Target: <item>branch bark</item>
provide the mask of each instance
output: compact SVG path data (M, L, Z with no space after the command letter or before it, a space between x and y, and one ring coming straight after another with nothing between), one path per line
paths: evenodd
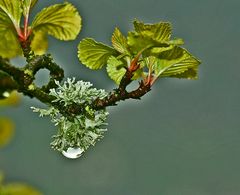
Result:
M54 97L48 94L51 88L56 88L55 80L61 81L64 77L64 71L54 62L50 55L43 55L39 56L31 55L31 60L29 57L28 63L22 68L18 68L11 65L7 59L0 58L0 70L4 72L7 76L7 83L0 79L0 84L1 88L8 88L15 89L20 92L32 98L34 97L42 102L47 104L52 105L60 110L64 115L68 115L71 117L77 115L82 112L84 112L83 106L78 105L74 104L70 106L66 107L64 105L53 103ZM117 105L117 102L126 100L127 99L139 99L151 90L151 85L142 81L139 83L139 87L135 90L128 92L126 89L128 85L132 82L132 78L134 73L139 67L137 60L133 60L133 61L123 77L118 88L109 93L105 98L101 99L97 99L89 106L95 110L99 110L111 106ZM35 75L39 70L44 68L50 70L50 78L49 83L41 88L36 86L34 83Z

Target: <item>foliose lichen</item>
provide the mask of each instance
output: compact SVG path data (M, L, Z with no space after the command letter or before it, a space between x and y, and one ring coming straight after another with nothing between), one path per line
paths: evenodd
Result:
M61 112L56 106L50 106L45 109L32 107L34 112L39 112L41 117L45 116L49 116L51 120L58 128L57 134L53 136L53 140L51 143L51 147L61 152L66 150L69 148L80 148L85 151L90 145L94 145L97 141L103 137L103 133L107 130L105 127L107 125L106 121L108 113L105 109L99 110L93 110L90 106L94 100L104 98L107 94L104 90L100 89L93 88L91 82L77 81L76 83L75 78L69 78L61 85L57 80L56 83L58 87L50 90L50 95L54 96L55 98L53 102L55 104L60 104L66 107L74 104L79 106L83 108L84 112L79 113L73 117L69 117Z

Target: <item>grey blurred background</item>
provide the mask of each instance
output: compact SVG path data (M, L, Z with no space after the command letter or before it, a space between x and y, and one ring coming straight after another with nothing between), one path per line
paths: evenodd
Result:
M199 80L194 81L173 79L167 79L159 80L151 92L140 101L131 100L121 103L117 107L109 108L110 113L108 131L104 138L77 160L69 160L49 147L51 137L55 132L55 128L50 122L48 118L39 118L37 114L32 113L30 106L43 106L38 101L23 97L21 107L1 109L1 114L12 118L16 124L16 131L15 136L10 145L0 150L0 169L6 173L6 181L24 181L38 188L46 195L172 195L240 195L240 108L239 104L240 96L239 86L240 80L239 38L240 32L240 0L134 0L70 0L78 9L83 19L83 28L77 41L69 42L63 42L50 38L50 46L49 51L55 59L66 71L66 76L91 81L97 87L109 90L115 87L104 71L95 72L86 68L78 62L76 53L79 40L85 37L92 37L105 43L110 43L110 37L116 25L125 33L132 28L131 22L136 18L148 22L170 21L173 25L174 31L173 36L184 38L186 43L185 47L202 61L199 73ZM44 6L62 2L61 0L40 1L35 11L41 10ZM47 78L46 74L42 74L41 79Z

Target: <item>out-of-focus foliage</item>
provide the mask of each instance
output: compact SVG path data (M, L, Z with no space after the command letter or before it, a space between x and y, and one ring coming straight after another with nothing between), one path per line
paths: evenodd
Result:
M8 144L12 137L14 132L14 124L11 119L10 119L6 117L0 117L0 147L2 147ZM16 93L18 92L12 91L14 92L10 93L8 98L2 99L0 101L0 106L11 106L19 104L20 99L18 94ZM8 93L7 91L6 93Z
M22 183L9 183L7 184L3 183L3 175L4 174L0 173L0 195L41 195L41 193L34 188L26 184Z
M12 91L14 92L9 93L9 97L5 98L6 99L1 99L0 102L0 106L16 106L18 105L20 101L20 97L18 93L16 91ZM8 93L7 91L6 93Z
M9 119L5 117L1 117L0 120L0 147L2 147L9 143L9 142L11 139L13 135L14 127L14 126L13 122Z
M32 187L26 184L22 183L6 183L8 184L3 183L3 173L0 172L0 195L41 195L41 193ZM0 148L5 146L10 142L13 135L15 126L12 120L8 118L4 117L0 117ZM8 98L2 99L0 101L0 106L11 106L19 104L20 99L18 94L16 93L18 92L13 91L9 96Z

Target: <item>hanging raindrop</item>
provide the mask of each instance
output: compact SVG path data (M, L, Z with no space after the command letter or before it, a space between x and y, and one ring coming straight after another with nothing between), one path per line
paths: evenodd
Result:
M66 157L71 159L75 159L80 157L84 151L83 149L79 148L73 148L69 147L67 150L62 152L62 154Z

